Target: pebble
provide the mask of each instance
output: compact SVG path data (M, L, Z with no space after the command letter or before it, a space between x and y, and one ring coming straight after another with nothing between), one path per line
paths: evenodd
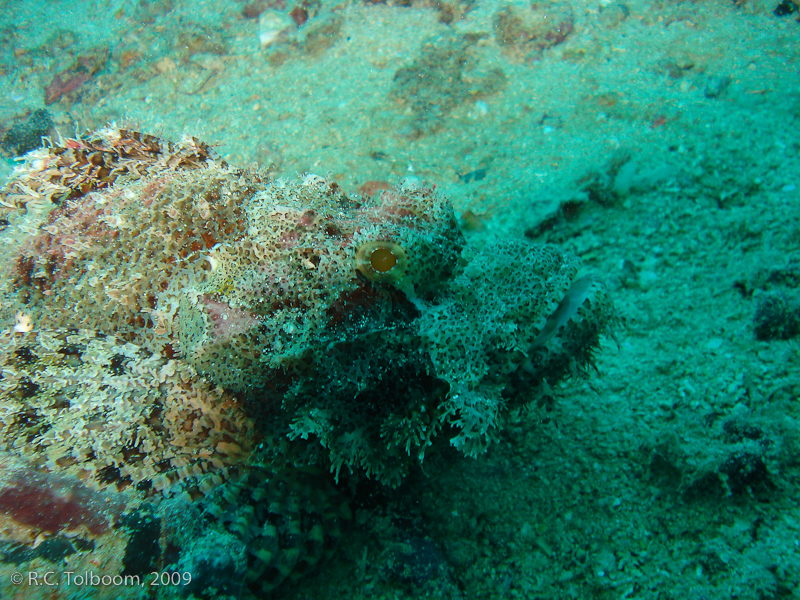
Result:
M262 49L270 46L288 37L289 31L295 28L295 24L290 16L284 12L273 10L266 10L259 16L259 43Z

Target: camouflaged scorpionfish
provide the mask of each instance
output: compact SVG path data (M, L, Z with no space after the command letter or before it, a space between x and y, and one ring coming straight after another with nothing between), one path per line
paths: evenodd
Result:
M396 486L431 446L443 439L470 456L478 455L494 439L504 408L536 400L556 381L588 362L614 312L603 286L592 280L576 280L577 260L553 247L504 240L480 252L467 248L449 202L433 188L409 184L384 192L378 202L348 194L335 183L311 174L300 181L276 180L257 170L230 167L194 137L174 144L128 130L109 128L78 139L66 139L29 154L0 194L7 225L0 235L0 259L5 263L0 318L8 326L0 339L0 521L2 525L0 589L21 562L68 566L76 573L100 562L106 574L190 573L183 595L206 588L237 597L246 589L257 594L305 572L332 551L347 509L335 484L343 473ZM109 597L124 597L116 587Z

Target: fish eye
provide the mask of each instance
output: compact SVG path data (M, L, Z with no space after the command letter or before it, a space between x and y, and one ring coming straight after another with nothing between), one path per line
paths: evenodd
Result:
M356 268L370 280L380 283L390 283L395 282L402 278L408 267L406 253L400 245L390 241L382 240L367 242L359 247L356 254Z

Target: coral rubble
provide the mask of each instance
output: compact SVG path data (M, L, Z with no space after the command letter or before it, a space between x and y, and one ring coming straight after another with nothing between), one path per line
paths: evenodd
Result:
M0 459L9 466L0 482L0 508L5 542L32 546L46 539L76 537L95 552L143 543L153 558L138 569L173 567L231 596L244 583L251 591L266 590L301 574L329 553L348 511L335 484L343 476L397 485L438 441L475 457L495 439L506 409L547 397L553 384L586 366L614 315L605 287L594 278L577 279L578 260L556 248L509 239L478 251L467 246L448 200L432 186L406 182L374 199L348 194L335 182L309 174L300 181L274 180L261 171L231 167L193 137L174 144L125 129L109 128L78 139L64 139L29 154L2 191L0 201L9 224L0 240L5 267L0 312L9 329L0 338ZM45 520L15 504L21 498L53 508ZM118 557L111 564L119 573L137 571ZM104 510L84 515L93 502Z

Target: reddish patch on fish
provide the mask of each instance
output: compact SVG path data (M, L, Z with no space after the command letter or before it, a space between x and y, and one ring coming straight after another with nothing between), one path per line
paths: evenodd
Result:
M225 340L246 332L259 324L259 320L257 316L248 311L232 307L227 303L215 301L208 297L204 297L202 301L205 307L206 312L213 327L213 332L216 339Z
M91 490L78 482L32 472L25 472L0 491L0 512L17 522L39 532L54 533L78 529L82 525L91 533L98 536L106 532L121 510L119 504L110 504L105 494Z
M382 180L371 180L366 182L358 188L358 193L363 196L372 197L379 191L389 190L393 187L386 181Z

